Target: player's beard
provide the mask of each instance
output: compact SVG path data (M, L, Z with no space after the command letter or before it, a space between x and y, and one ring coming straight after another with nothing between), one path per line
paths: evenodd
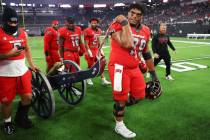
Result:
M4 31L9 34L13 34L17 32L18 28L18 24L17 26L11 26L6 23L4 23L3 26Z
M57 32L58 28L59 27L53 27L55 31L56 30Z
M68 28L69 30L74 31L75 26L68 26Z
M97 30L97 25L91 25L91 28L95 30Z

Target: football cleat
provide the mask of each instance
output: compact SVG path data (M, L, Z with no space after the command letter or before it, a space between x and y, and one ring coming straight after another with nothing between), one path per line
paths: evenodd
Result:
M110 85L112 83L108 81L104 78L102 78L101 84L104 85Z
M15 128L13 123L11 122L4 122L3 125L3 130L5 134L10 135L14 133L15 133Z
M166 75L166 80L167 80L171 81L175 79L171 77L173 76L169 75L167 77Z
M116 133L126 138L132 138L136 137L136 134L128 129L125 125L124 122L123 124L116 126L114 130L115 130Z

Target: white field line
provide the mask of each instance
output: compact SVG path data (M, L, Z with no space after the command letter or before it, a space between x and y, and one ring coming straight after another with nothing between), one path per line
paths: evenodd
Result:
M175 42L179 42L189 44L199 44L204 46L193 46L181 47L177 47L177 49L193 48L208 47L210 47L207 45L210 45L210 43L206 42L199 42L187 41L173 40L171 41ZM44 59L44 57L35 57L32 59ZM106 45L107 46L103 46L103 49L110 48L110 46Z
M172 59L172 63L180 62L189 61L199 60L210 59L210 55L205 55L207 56L201 57L192 58L179 60L175 60L173 61ZM163 61L162 63L164 63ZM161 63L160 62L160 64L161 64Z
M188 41L174 40L170 40L173 42L177 42L189 44L199 44L206 45L210 45L210 43L208 42L198 42L192 41Z
M210 42L201 42L193 41L189 41L175 40L170 40L173 42L187 43L192 44L201 44L210 45ZM100 36L103 37L105 36ZM151 40L151 39L150 38L150 40Z
M182 49L193 48L197 48L210 47L209 45L205 45L201 46L200 45L196 46L189 46L181 47L177 47L175 48L180 49L181 48Z
M200 57L199 57L187 59L178 60L172 61L172 63L181 62L190 61L199 60L210 59L210 55L206 55L208 56ZM164 64L164 62L162 61L158 64ZM106 71L109 69L105 69Z
M210 47L209 45L203 44L202 46L198 45L200 46L192 46L180 47L175 47L178 48L195 48L206 47ZM103 49L110 48L110 46L104 46Z

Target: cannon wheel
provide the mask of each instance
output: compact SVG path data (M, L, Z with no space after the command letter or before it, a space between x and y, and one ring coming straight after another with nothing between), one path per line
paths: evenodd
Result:
M36 72L32 71L32 107L37 115L42 118L46 119L50 117L50 116L54 114L55 110L55 103L53 91L51 86L48 80L44 74L40 72Z
M58 89L60 95L65 102L72 106L76 105L81 102L86 92L86 84L85 80L75 83L73 83L70 85L63 87L65 86L62 86L59 88ZM79 66L74 62L72 61L66 60L63 62L65 67L64 70L65 72L70 73L73 71L74 72L80 71L81 70Z

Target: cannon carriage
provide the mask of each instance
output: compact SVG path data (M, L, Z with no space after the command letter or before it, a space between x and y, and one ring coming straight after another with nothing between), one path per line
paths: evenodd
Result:
M57 90L63 100L68 104L72 106L74 106L80 103L83 99L85 95L86 91L86 79L93 78L99 76L103 73L106 63L105 57L101 57L95 64L92 68L85 70L81 70L80 68L75 62L67 60L64 61L62 70L58 71L58 73L54 75L45 75L39 71L36 72L32 71L32 107L37 115L42 118L48 118L54 114L55 110L55 106L54 91Z

